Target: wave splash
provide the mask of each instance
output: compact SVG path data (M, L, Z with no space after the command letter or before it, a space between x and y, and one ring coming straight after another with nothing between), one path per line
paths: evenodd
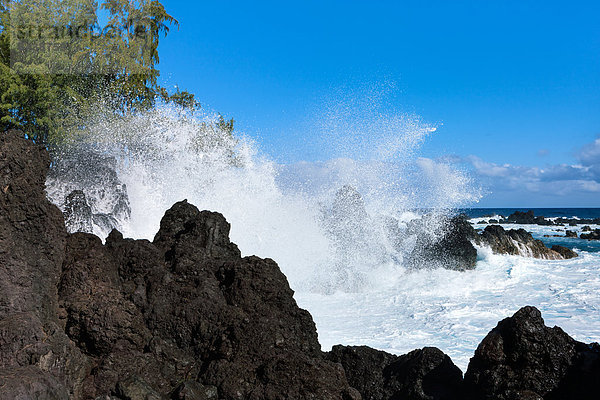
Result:
M113 218L115 224L126 236L151 239L158 229L160 218L173 203L185 199L199 208L222 212L232 225L231 238L246 256L252 254L276 259L295 290L323 293L339 291L358 292L390 284L403 268L403 259L412 249L415 240L407 230L408 223L426 213L439 216L422 225L434 236L447 216L456 208L477 201L478 193L466 175L448 164L416 156L418 147L435 129L414 116L388 116L378 113L370 117L347 111L327 115L330 121L335 120L335 127L328 130L327 142L337 145L328 161L277 164L259 150L259 145L242 135L232 136L220 128L217 116L208 114L190 116L173 107L164 106L129 118L112 119L102 115L89 122L86 130L72 142L57 149L55 172L48 177L47 190L49 198L65 211L65 197L78 188L85 193L93 214ZM98 184L98 178L83 179L104 170L114 170L129 201L129 208L114 208L120 195L111 192L112 178ZM89 167L69 173L67 168L60 169L61 161L75 159L85 159ZM95 224L93 232L106 237L110 224Z

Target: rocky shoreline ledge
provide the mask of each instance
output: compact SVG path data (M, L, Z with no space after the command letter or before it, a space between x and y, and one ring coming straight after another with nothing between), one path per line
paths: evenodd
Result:
M600 229L593 229L588 225L600 225L600 218L566 218L562 217L558 218L547 218L543 216L535 216L534 211L530 210L526 212L516 211L508 216L499 216L498 219L489 218L480 220L478 224L508 224L531 225L567 227L576 227L583 224L582 233L578 236L576 232L568 229L564 229L565 235L553 235L556 237L563 237L578 238L586 240L600 240Z
M237 246L229 241L229 225L222 214L200 210L182 200L165 213L154 241L126 239L114 229L103 244L97 236L84 233L67 234L61 211L47 200L43 187L50 162L46 151L12 130L0 136L0 399L78 399L139 400L162 399L505 399L596 399L600 390L600 345L576 342L558 327L547 328L538 309L526 307L496 325L477 348L465 375L439 349L427 347L398 356L365 347L335 346L331 352L322 352L311 315L297 306L286 278L273 260L241 256Z

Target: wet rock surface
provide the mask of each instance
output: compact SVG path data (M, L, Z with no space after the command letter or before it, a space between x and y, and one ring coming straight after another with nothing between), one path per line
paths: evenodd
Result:
M449 220L445 225L439 238L432 238L425 235L419 235L416 242L414 249L409 256L406 263L410 268L439 267L463 271L475 268L477 259L477 251L472 243L478 236L476 232L469 223L463 216L458 216Z
M600 229L596 229L596 230L591 231L588 233L582 233L580 236L581 239L592 240L600 240Z
M546 247L542 241L533 238L531 234L523 229L513 230L505 230L501 225L489 225L481 232L476 231L463 215L452 217L443 227L442 231L436 239L425 235L418 236L415 247L406 261L406 265L413 268L441 267L449 269L462 271L474 269L477 261L477 251L474 245L490 247L495 254L501 254L518 255L542 259L557 260L577 257L577 253L565 247L556 245L551 248ZM417 224L423 222L417 220Z
M537 309L526 308L501 323L481 342L464 380L449 358L436 348L424 348L399 357L364 347L337 346L330 352L322 354L311 315L297 306L287 280L273 260L241 256L237 246L229 241L229 225L222 214L200 210L184 201L175 204L162 219L160 229L153 241L127 239L114 229L103 244L99 238L87 233L67 234L62 212L45 198L44 184L49 162L48 154L15 131L0 135L0 398L6 399L282 399L364 399L540 398L597 398L600 369L600 346L576 342L558 328L546 328ZM77 205L78 193L71 201Z
M489 225L484 230L479 237L479 243L490 247L494 253L499 254L521 255L540 259L557 260L566 258L570 258L573 256L570 252L568 257L563 256L567 254L564 250L556 251L545 246L542 240L534 239L530 233L523 229L513 230L505 230L501 225ZM564 249L561 245L557 247Z

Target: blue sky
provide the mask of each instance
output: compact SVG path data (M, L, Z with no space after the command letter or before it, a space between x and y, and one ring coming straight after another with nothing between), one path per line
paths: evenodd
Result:
M355 97L368 97L376 93L376 107L357 112L357 118L376 118L380 115L416 115L438 129L426 139L419 156L437 160L441 158L469 171L491 191L480 206L600 206L600 154L592 158L600 130L600 1L543 2L539 1L316 1L187 1L163 0L164 7L180 21L180 30L173 29L159 47L162 83L170 87L177 85L195 93L204 106L236 119L238 129L257 139L266 153L281 163L324 161L336 155L322 138L327 128L322 115Z

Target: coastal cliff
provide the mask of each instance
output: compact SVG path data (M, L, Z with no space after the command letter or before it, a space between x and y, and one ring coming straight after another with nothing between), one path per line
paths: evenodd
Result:
M576 342L559 328L547 328L538 310L528 306L498 324L478 347L463 380L462 372L440 350L428 347L398 356L363 347L335 346L330 353L321 351L311 314L298 307L285 276L273 260L241 256L237 246L229 241L229 224L220 213L201 211L184 200L175 204L165 213L154 241L126 239L114 229L103 244L99 237L84 233L67 233L62 212L48 201L43 187L50 162L47 152L15 131L0 134L0 399L345 399L527 399L598 398L600 375L600 346Z

